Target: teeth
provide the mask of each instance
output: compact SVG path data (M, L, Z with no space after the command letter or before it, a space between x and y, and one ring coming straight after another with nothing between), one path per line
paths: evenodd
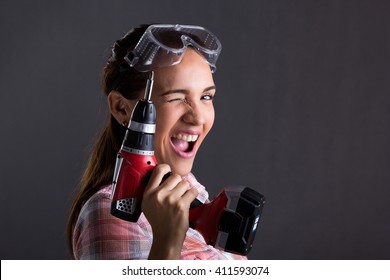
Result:
M181 134L180 133L172 137L179 139L179 140L183 140L189 142L194 142L198 139L198 135Z

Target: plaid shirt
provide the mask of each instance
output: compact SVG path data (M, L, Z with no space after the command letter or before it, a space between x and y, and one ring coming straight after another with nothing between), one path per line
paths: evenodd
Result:
M153 238L151 227L146 218L142 213L137 223L132 223L116 218L110 214L111 200L110 198L112 190L111 185L107 185L91 197L82 208L74 229L73 240L74 257L77 259L147 259L151 248ZM203 236L196 230L189 228L181 252L181 259L186 260L196 259L233 260L243 260L247 259L246 257L232 254L219 250L205 243ZM204 187L198 182L191 173L185 177L192 187L196 188L199 192L198 199L202 202L206 202L208 198L208 194Z

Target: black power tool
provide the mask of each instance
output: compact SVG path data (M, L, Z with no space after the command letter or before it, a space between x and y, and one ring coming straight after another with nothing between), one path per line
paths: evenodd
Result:
M112 185L112 193L111 214L126 221L136 222L140 216L143 193L151 173L157 163L154 154L154 138L156 118L156 112L155 107L151 100L151 95L153 84L153 71L147 82L144 99L139 100L135 107L124 138L121 149L118 153L116 163ZM208 244L225 251L246 256L252 247L265 200L264 196L252 189L245 187L231 187L223 189L211 202L203 203L196 199L191 204L189 215L189 225L200 232Z

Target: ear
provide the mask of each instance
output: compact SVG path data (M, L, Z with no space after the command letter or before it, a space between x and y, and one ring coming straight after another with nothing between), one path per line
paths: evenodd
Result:
M125 98L123 96L120 92L114 90L109 93L109 94L107 98L109 109L111 113L118 122L119 124L127 126L129 122L132 112L136 102Z

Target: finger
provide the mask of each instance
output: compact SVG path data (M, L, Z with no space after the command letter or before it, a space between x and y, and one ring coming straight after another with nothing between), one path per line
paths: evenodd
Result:
M160 186L161 188L162 189L166 191L170 191L174 189L183 181L181 176L176 174L172 174L167 178L166 178L164 182L162 182Z
M185 192L191 188L189 182L185 180L181 180L181 181L177 183L174 187L175 188L171 188L170 193L171 196L175 198L181 198L185 193Z
M182 197L183 201L187 204L188 204L188 208L190 208L190 205L191 203L198 195L199 194L197 190L193 188L189 189L182 195Z
M167 164L159 164L154 168L148 183L145 189L145 192L148 192L153 190L159 187L163 178L167 173L171 172L171 169L169 165Z
M168 177L172 175L172 172L169 172L165 174L162 179L161 183L163 183Z

